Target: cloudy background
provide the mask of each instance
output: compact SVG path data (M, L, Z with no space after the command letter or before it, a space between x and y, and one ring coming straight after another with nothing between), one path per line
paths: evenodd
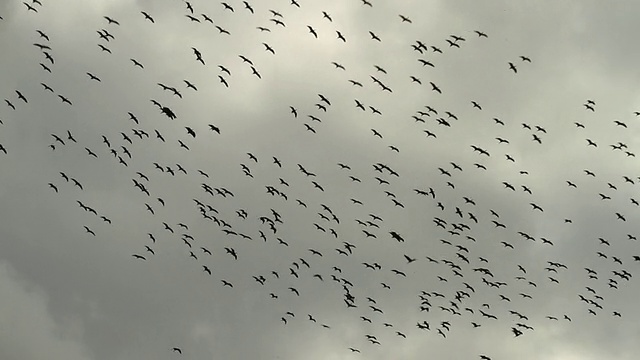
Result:
M481 353L495 359L636 359L640 320L635 307L637 296L638 214L638 121L633 111L640 111L636 10L635 2L555 1L370 1L371 7L358 0L330 1L298 0L299 9L287 0L251 1L252 14L241 1L229 0L233 13L218 2L193 0L188 4L179 0L39 2L31 10L21 1L0 2L0 98L7 99L0 106L0 171L0 359L122 360L127 359L477 359ZM150 100L170 108L178 118L170 121ZM201 185L228 190L234 195L207 194ZM272 209L282 216L274 231L260 217L275 220ZM429 311L420 311L422 291L428 293ZM400 176L374 170L377 163L385 164ZM411 48L417 39L429 47L421 54ZM345 285L354 299L352 309L345 306ZM352 254L342 256L343 242L355 245ZM177 89L182 98L160 88L158 82ZM285 27L276 24L270 9L278 12ZM489 158L472 150L471 144L490 152ZM433 188L436 199L415 193ZM82 184L82 189L61 177L61 172ZM239 56L250 58L261 79ZM105 30L114 37L107 42L96 33ZM416 322L428 321L431 330L418 329ZM205 65L196 60L192 47L198 48ZM451 34L465 39L450 47ZM494 276L483 276L476 268L488 268ZM392 240L391 231L401 234L405 242ZM364 335L374 335L381 345L371 344ZM269 185L287 197L266 193ZM382 269L370 270L362 264L378 263ZM371 75L393 90L384 92ZM444 229L434 223L435 216L447 222ZM134 186L134 180L144 185L150 196ZM482 281L507 283L497 289ZM496 316L497 320L481 317L480 310ZM194 200L205 204L205 219ZM452 224L465 224L470 228L457 231ZM446 261L460 267L458 277ZM430 61L435 67L422 66L418 59ZM628 281L612 272L632 274ZM459 290L471 295L456 301ZM316 175L305 177L298 165ZM582 105L594 100L594 112ZM585 267L598 273L591 280ZM237 261L224 248L235 249ZM524 332L515 338L512 326ZM404 255L418 259L408 265ZM430 90L432 81L443 93ZM134 136L139 129L150 138ZM34 43L51 47L42 52ZM187 89L184 79L199 89ZM266 278L261 286L253 276ZM110 25L103 16L119 21ZM78 202L96 211L84 211Z

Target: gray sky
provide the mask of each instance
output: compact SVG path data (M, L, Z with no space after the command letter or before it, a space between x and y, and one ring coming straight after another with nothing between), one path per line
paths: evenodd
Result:
M298 1L298 8L286 0L251 1L252 14L241 1L227 1L233 12L216 1L39 1L42 3L0 2L0 81L3 101L0 110L0 199L0 359L124 360L129 359L424 359L551 359L636 359L640 320L635 308L638 244L638 152L639 112L636 3L581 1L369 1ZM170 120L151 100L177 116Z

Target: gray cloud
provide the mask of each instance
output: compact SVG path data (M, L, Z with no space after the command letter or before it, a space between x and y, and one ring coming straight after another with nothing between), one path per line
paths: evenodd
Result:
M189 20L186 2L167 1L42 3L34 13L18 2L0 5L2 96L17 108L0 104L0 140L8 154L0 153L0 293L2 297L0 351L3 359L174 359L183 358L258 359L416 359L429 356L447 359L477 358L484 353L494 359L631 359L638 350L630 334L638 333L633 282L618 275L623 269L634 275L637 249L636 162L637 140L633 4L602 6L593 2L575 3L373 2L372 9L357 1L313 2L300 0L300 9L286 1L252 2L253 16L240 1L229 1L234 13L217 3L190 1L200 24ZM177 113L171 121L152 104L152 98ZM230 190L235 196L209 195L202 186ZM516 338L511 330L518 322L534 328ZM51 45L52 64L33 43ZM282 216L274 231L260 217L275 220L272 209ZM282 14L286 28L273 23L270 8ZM429 47L422 55L410 47L418 39ZM355 309L345 306L345 287L354 298ZM96 33L104 28L115 37L107 43ZM416 194L416 190L435 189L436 199ZM239 55L248 57L262 78L257 77ZM203 218L195 200L211 207ZM489 151L489 157L473 152L471 144ZM191 47L198 48L206 65L198 63ZM597 102L592 113L583 105L588 98ZM386 163L399 177L373 166ZM61 172L82 184L82 189L63 179ZM353 253L341 254L345 242L354 245ZM415 326L422 320L431 324L428 332ZM120 26L108 24L103 15L118 19ZM391 230L402 235L404 243L390 238ZM597 279L590 279L584 267L597 271ZM451 34L465 38L450 47ZM180 98L157 83L177 88ZM435 216L447 222L443 229L434 224ZM499 317L495 320L481 317L480 310ZM393 90L384 92L371 75ZM367 342L366 335L374 335L381 345ZM477 267L490 269L492 276L479 274ZM270 196L268 185L285 194ZM140 11L148 12L156 23L146 21ZM39 37L35 29L45 31L51 41ZM209 123L221 128L221 135L209 130ZM16 89L26 96L28 104L17 98ZM57 95L66 96L74 105L64 104ZM224 248L236 249L237 262ZM422 66L418 59L430 61L435 67ZM418 114L432 106L438 113ZM483 281L507 283L496 288ZM305 177L298 165L315 174ZM611 150L620 141L628 148ZM430 90L433 81L443 94ZM455 299L460 290L471 296ZM133 184L142 183L149 196ZM199 89L187 89L184 79ZM370 30L383 41L371 40ZM380 264L374 271L363 265ZM265 51L264 41L276 54ZM411 18L404 24L398 14ZM221 34L216 25L232 33Z

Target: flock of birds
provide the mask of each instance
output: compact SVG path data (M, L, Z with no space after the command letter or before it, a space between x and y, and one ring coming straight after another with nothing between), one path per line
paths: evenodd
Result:
M215 56L224 49L200 48L185 40L175 52L190 55L192 63L215 73L214 80L179 78L157 83L156 90L140 99L140 111L119 110L126 122L115 123L108 133L89 133L77 127L50 134L41 151L66 156L82 153L86 159L129 179L132 189L123 190L138 204L135 213L156 225L140 230L144 245L131 245L126 257L149 264L172 243L180 242L179 259L188 258L197 275L215 277L220 288L241 293L244 287L258 287L264 292L264 302L285 301L292 309L272 316L281 327L304 321L328 332L335 325L315 314L296 312L297 306L309 300L305 288L323 288L324 300L360 324L364 334L343 350L356 354L372 351L389 339L427 336L445 339L459 329L476 329L490 324L519 340L546 322L571 322L586 316L623 317L605 301L631 282L640 256L626 250L637 241L632 222L640 200L630 196L626 206L611 210L609 220L625 230L622 236L597 235L584 241L596 249L583 264L556 259L552 250L541 263L516 264L514 253L541 252L562 243L562 239L538 235L533 227L510 222L510 206L488 207L475 197L469 178L493 179L495 193L530 209L530 217L558 226L572 227L580 219L545 217L554 203L545 203L533 179L534 169L522 169L516 144L543 148L551 134L566 123L552 126L505 120L476 99L464 99L457 110L438 105L450 89L433 78L445 56L456 57L467 45L489 41L492 35L477 29L433 39L406 40L404 57L415 58L416 71L403 76L404 69L392 69L381 63L356 64L370 73L361 79L337 58L318 71L337 72L342 80L343 96L313 90L308 102L282 105L278 114L295 133L313 143L332 130L332 113L335 105L352 107L348 116L362 117L372 125L363 130L379 158L370 164L337 162L331 170L317 170L317 156L295 161L295 155L279 156L242 149L227 149L224 157L241 159L234 167L214 170L207 164L193 165L191 149L225 136L225 123L190 123L179 109L181 100L215 88L239 94L245 84L274 77L260 66L278 54L280 44L269 41L271 32L307 33L310 47L314 40L332 38L336 47L367 38L373 46L385 46L385 34L374 29L358 35L338 29L339 15L326 11L309 14L309 25L294 29L287 23L302 12L308 1L235 1L221 2L212 14L204 13L205 1L176 1L175 15L220 37L237 35L226 26L242 13L244 26L262 53ZM57 36L43 27L33 29L33 64L40 71L40 89L3 89L5 106L0 112L3 127L11 127L26 107L38 106L49 95L70 109L84 105L56 85ZM97 186L62 168L42 183L58 196L51 201L72 202L85 223L77 229L87 237L108 240L109 227L119 227L114 211L91 199L91 192ZM489 119L479 126L492 135L459 145L459 154L438 160L438 165L424 170L428 177L411 176L401 159L414 148L379 118L405 123L434 149L455 138L455 130L471 126L474 118ZM118 44L132 22L161 27L161 19L149 9L121 19L107 13L95 19L96 51L114 66L149 72L146 60ZM621 198L640 178L632 174L601 175L590 169L580 169L556 187L608 204ZM588 150L620 154L616 161L632 161L636 153L624 140L605 144L586 134L591 118L596 119L596 101L589 99L576 106L580 118L570 125ZM570 281L581 286L567 308L537 318L525 311ZM405 115L391 114L366 98L370 93L396 98L418 90L426 103ZM250 275L220 269L218 263L252 263L256 250L277 253L279 260L258 273ZM535 59L517 53L499 65L515 82L522 73L535 71ZM153 146L182 156L186 163L169 163L159 151L152 162L142 162L144 147ZM162 180L181 187L198 184L178 201L158 190ZM105 80L97 66L81 64L93 91L100 92ZM412 320L393 321L394 299L410 296L413 306L404 310ZM19 152L20 144L0 136L1 162ZM37 20L47 1L24 2L23 12ZM414 20L403 13L389 17L406 28L409 39ZM361 12L375 11L375 1L360 1ZM424 287L394 292L410 282L425 283ZM198 229L215 229L213 240L202 238ZM611 131L632 126L623 120L614 120ZM177 345L168 349L178 355L189 351ZM594 194L579 191L596 187L602 189ZM192 211L188 215L181 212L187 202ZM241 180L224 180L228 173ZM236 80L241 71L251 76ZM478 354L480 359L491 360L490 355Z

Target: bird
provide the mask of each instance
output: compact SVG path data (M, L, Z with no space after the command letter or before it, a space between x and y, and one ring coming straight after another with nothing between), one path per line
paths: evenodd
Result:
M53 58L50 53L46 52L43 52L43 54L48 61L52 64L56 63L55 62ZM110 51L108 49L104 48L106 51ZM47 71L51 72L50 70Z
M184 83L186 84L187 88L194 89L192 90L197 91L197 89L195 85L187 80L183 80Z
M26 98L20 91L16 90L15 91L18 97L18 99L22 100L24 103L28 103L27 99Z
M94 80L98 82L101 82L101 80L96 76L89 72L85 73L90 77L91 80Z
M254 9L251 6L247 1L243 1L244 7L253 14L254 13Z
M261 79L261 75L258 72L254 66L251 66L252 74L259 78L260 79Z
M269 46L269 44L262 42L264 43L262 43L265 48L265 51L269 51L270 52L274 55L275 55L275 51Z
M218 25L215 25L216 29L218 30L220 34L231 35L231 33L227 30Z
M37 9L36 9L29 4L25 2L22 3L27 7L28 12L29 11L32 11L37 13L38 12Z
M227 247L224 248L226 253L229 254L236 260L238 259L238 256L235 250L235 249Z
M316 32L311 26L307 25L307 27L309 31L309 33L311 33L317 40L318 36Z
M67 98L62 95L58 95L58 96L64 104L65 103L69 105L72 105L71 101L67 99Z
M119 25L121 24L117 21L113 19L108 16L103 16L104 19L107 20L108 24L112 24Z
M272 18L273 19L268 19L273 22L277 25L279 25L283 27L286 27L285 23L278 19Z
M154 19L146 12L145 11L141 11L141 13L144 17L144 18L152 23L155 23Z
M232 8L229 4L228 4L225 2L221 2L221 3L223 6L225 10L230 10L228 11L234 12L233 6Z
M85 232L86 232L91 235L94 236L96 236L95 232L91 230L91 229L86 226L84 226Z
M42 63L40 63L40 68L41 66L43 70L49 73L51 73L51 69L46 65Z
M399 16L402 22L412 23L412 21L407 17L401 14L399 14Z
M43 86L44 90L51 92L55 92L54 91L51 87L44 83L41 83L41 86Z

